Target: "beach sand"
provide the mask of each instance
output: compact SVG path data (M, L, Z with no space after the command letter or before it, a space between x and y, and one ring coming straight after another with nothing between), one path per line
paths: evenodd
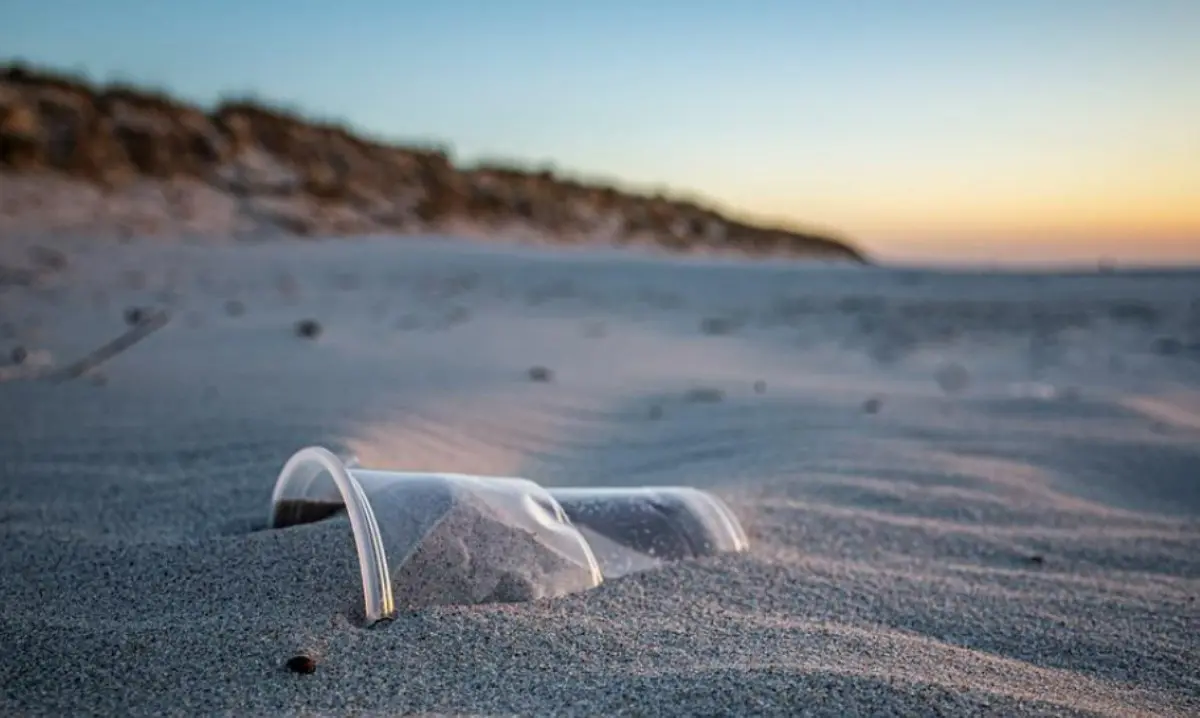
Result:
M57 240L65 268L14 239L0 247L0 264L48 267L35 287L10 276L0 295L0 362L20 345L24 363L0 367L0 715L1197 715L1200 696L1200 273L988 274L687 258L640 258L606 250L547 251L421 239L225 242ZM748 554L687 562L610 581L589 592L525 603L423 608L365 629L352 539L344 519L266 531L269 496L278 471L293 451L312 443L355 454L366 467L519 475L549 485L689 484L716 492L742 519L753 546ZM56 383L27 376L74 360L126 330L127 308L169 311L169 324L82 377ZM298 675L284 665L297 654L313 658L315 671ZM309 318L320 324L315 338L297 337L295 324Z

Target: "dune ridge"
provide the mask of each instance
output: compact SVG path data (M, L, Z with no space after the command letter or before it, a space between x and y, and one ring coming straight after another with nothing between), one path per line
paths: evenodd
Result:
M364 136L341 125L310 120L297 113L254 99L229 100L209 111L161 93L124 84L100 86L60 73L11 64L0 71L0 236L46 233L130 236L206 236L450 234L552 244L634 244L674 252L725 252L762 255L785 255L862 262L866 255L834 235L738 221L696 201L627 191L611 183L589 183L542 168L525 168L500 164L455 165L446 146L402 145Z

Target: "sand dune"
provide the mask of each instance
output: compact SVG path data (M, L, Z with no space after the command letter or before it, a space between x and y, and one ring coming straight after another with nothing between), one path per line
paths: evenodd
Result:
M24 361L0 373L0 636L4 715L167 714L305 715L496 714L545 715L1194 715L1200 708L1200 280L1196 273L974 274L689 258L651 259L600 250L558 254L422 240L236 244L62 241L67 267L46 269L32 286L12 275L0 296L0 350L25 349ZM348 527L341 521L264 531L271 482L292 451L311 443L355 453L367 466L521 475L549 485L689 484L713 490L741 516L752 541L750 554L685 563L613 580L587 593L529 603L424 609L366 630L356 620L361 600ZM168 310L169 325L82 377L59 384L27 377L80 357L124 330L129 307ZM0 265L33 268L27 245L13 240L0 249ZM317 660L314 674L294 675L283 664L299 652ZM320 324L315 340L297 337L294 323L310 317ZM549 381L530 381L534 366L550 369Z

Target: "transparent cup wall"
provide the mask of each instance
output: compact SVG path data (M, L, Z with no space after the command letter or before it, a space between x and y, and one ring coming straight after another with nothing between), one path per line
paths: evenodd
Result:
M323 448L311 447L297 452L286 464L277 480L271 503L270 527L278 528L320 520L345 511L350 521L360 566L366 619L371 623L392 616L399 605L531 600L585 590L599 585L603 578L588 542L568 520L552 496L532 481L510 478L484 478L452 474L399 473L346 467L338 457Z
M588 540L606 579L670 562L747 550L748 542L738 519L724 503L709 493L689 487L573 487L548 489L569 518Z
M529 600L591 589L601 581L674 561L747 550L747 539L735 515L714 495L689 487L581 488L544 488L526 479L370 470L347 464L325 449L311 446L296 453L283 468L273 492L269 525L278 528L318 521L344 512L349 517L360 565L366 617L371 623L391 616L400 605Z

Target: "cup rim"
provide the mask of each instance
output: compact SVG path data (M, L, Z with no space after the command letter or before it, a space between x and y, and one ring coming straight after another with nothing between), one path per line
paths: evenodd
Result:
M291 477L304 467L309 466L318 470L311 478L318 476L322 470L331 476L341 496L351 523L359 564L364 600L364 611L367 622L371 624L394 617L395 605L388 564L382 537L370 501L362 487L339 457L327 449L319 446L307 446L295 452L280 471L273 490L270 505L269 527L276 528L276 507L290 483Z

